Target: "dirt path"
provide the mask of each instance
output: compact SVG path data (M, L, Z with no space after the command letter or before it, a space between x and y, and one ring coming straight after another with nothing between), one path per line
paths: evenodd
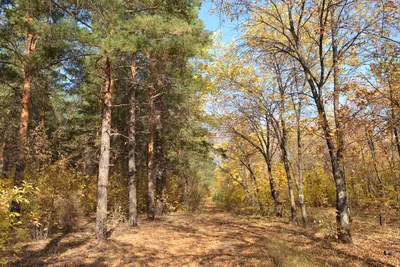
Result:
M214 203L209 202L201 214L191 215L180 213L174 213L153 222L142 219L139 227L135 228L120 226L113 231L109 239L104 242L99 242L94 239L92 234L93 222L88 223L82 227L81 231L65 235L60 234L47 241L31 243L24 247L19 259L14 261L10 266L395 266L400 263L396 258L384 257L380 250L374 253L364 248L371 243L376 245L376 241L366 240L361 237L355 237L355 245L350 247L339 244L329 238L321 237L311 228L304 228L263 217L254 217L234 216L217 208ZM400 249L395 242L400 242L400 238L394 238L392 247Z

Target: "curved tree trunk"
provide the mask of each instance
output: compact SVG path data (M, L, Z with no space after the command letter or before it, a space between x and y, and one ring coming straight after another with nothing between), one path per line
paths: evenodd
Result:
M104 103L102 117L101 140L98 181L97 194L96 228L96 238L104 241L107 237L107 200L110 156L111 126L112 104L112 92L113 88L112 69L110 58L108 56L106 59L105 73L106 77L103 100Z

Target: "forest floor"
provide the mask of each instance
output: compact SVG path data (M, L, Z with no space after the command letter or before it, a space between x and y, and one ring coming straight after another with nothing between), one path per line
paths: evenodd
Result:
M209 201L201 214L173 213L166 215L155 221L148 221L141 217L140 224L136 229L121 224L113 231L107 241L99 242L93 238L94 221L83 223L79 231L67 234L57 234L46 240L24 244L20 252L9 259L9 266L295 266L400 266L400 258L393 256L384 256L384 250L389 249L400 252L400 229L392 227L381 228L355 219L353 223L353 245L344 245L337 242L332 235L322 232L314 225L303 227L288 223L282 220L258 216L239 216L228 213L217 207L213 202Z

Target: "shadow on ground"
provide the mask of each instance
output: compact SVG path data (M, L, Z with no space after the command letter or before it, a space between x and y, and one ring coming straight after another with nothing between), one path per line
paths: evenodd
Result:
M180 213L175 213L161 218L157 221L151 222L143 219L138 228L129 228L125 226L118 227L107 241L99 242L92 237L93 221L79 233L62 234L56 235L46 243L39 246L30 244L24 247L19 259L10 262L10 266L392 266L389 262L376 256L370 257L360 254L360 248L356 245L348 249L332 240L316 236L311 228L304 228L281 222L276 222L264 217L252 217L234 216L225 212L213 203L208 203L201 214L191 215Z

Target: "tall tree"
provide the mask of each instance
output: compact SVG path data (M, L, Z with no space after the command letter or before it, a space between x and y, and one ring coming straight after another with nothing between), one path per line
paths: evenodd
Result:
M128 222L129 226L136 226L138 223L137 198L136 165L136 133L135 129L136 119L136 97L137 77L136 57L133 57L130 67L131 83L131 87L129 91L129 114L128 127L129 149L128 170L129 180L129 215Z

